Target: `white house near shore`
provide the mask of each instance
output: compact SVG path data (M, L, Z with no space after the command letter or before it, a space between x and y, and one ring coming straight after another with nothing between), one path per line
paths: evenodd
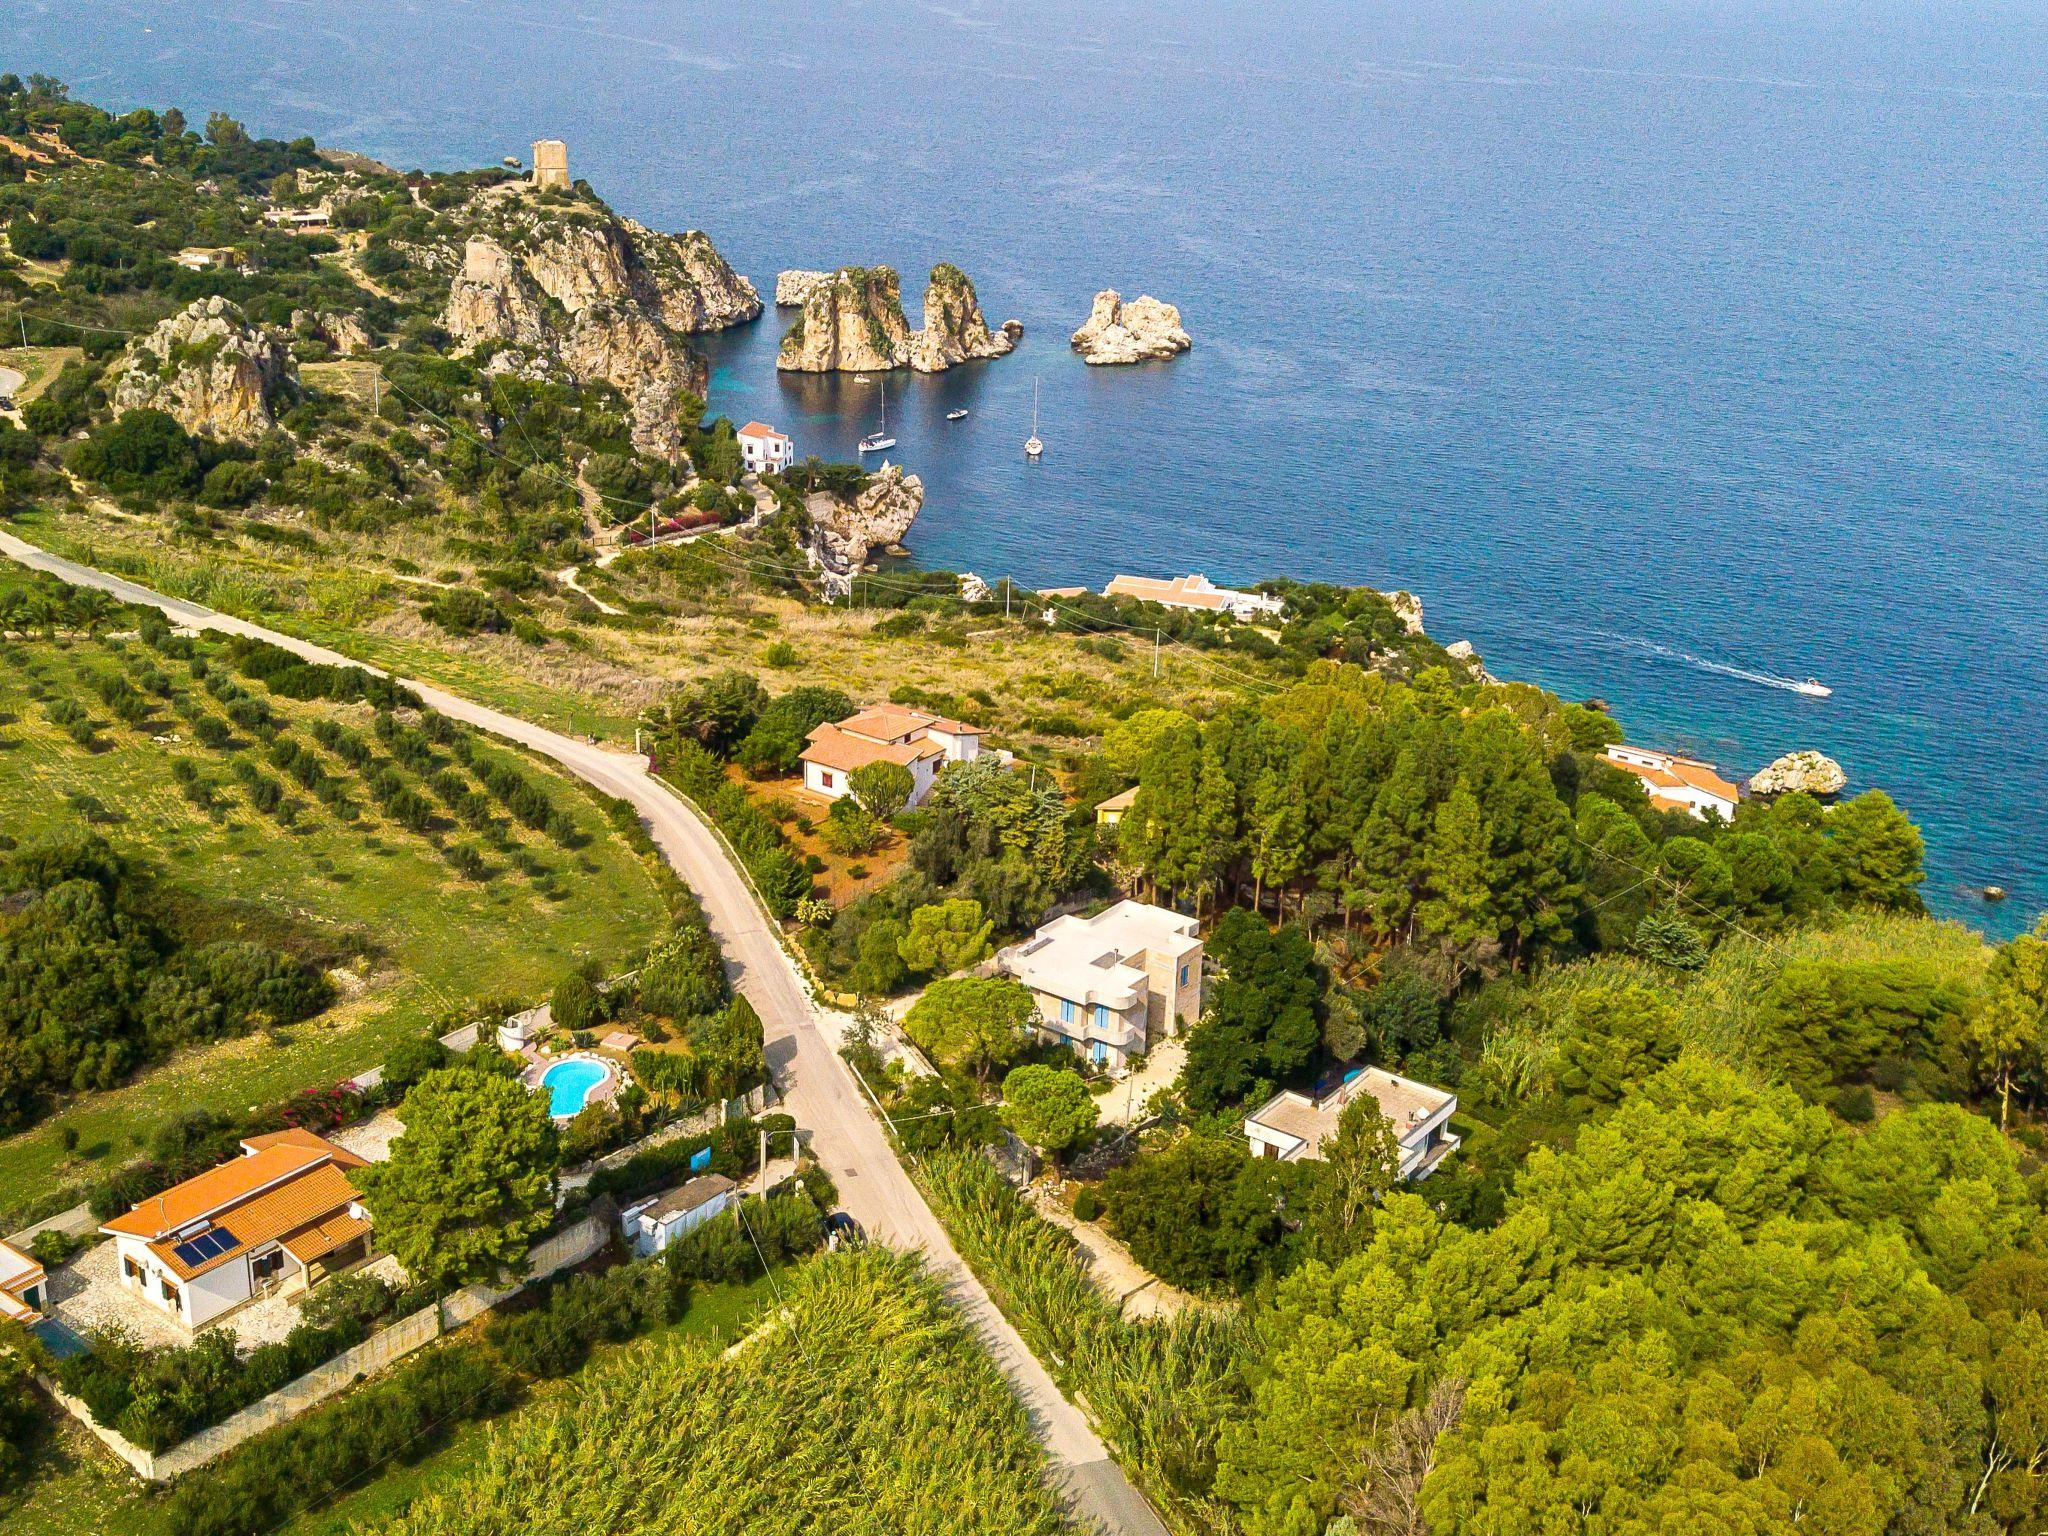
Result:
M650 1256L664 1250L676 1240L736 1205L740 1198L739 1187L727 1176L713 1173L698 1176L664 1195L635 1204L621 1213L621 1232L641 1256Z
M243 1139L243 1156L149 1197L98 1230L114 1239L120 1280L180 1327L194 1331L263 1295L300 1290L366 1259L371 1252L370 1224L350 1177L366 1160L306 1130L292 1129Z
M1037 1026L1043 1035L1064 1042L1085 1059L1108 1070L1120 1070L1135 1056L1197 1020L1201 1011L1203 947L1196 919L1163 908L1126 900L1095 917L1061 916L1041 927L1032 938L999 951L995 968L1029 988L1037 1007Z
M944 763L973 761L981 753L981 732L975 727L894 704L878 704L842 721L820 725L810 732L800 757L806 789L832 800L849 793L849 777L855 770L877 761L895 762L910 770L914 782L907 808L922 804Z
M1614 743L1604 750L1600 760L1642 779L1652 804L1661 810L1682 811L1704 821L1711 812L1732 821L1740 799L1739 786L1721 777L1712 764L1671 753Z
M1352 1074L1337 1088L1320 1098L1285 1089L1245 1119L1245 1131L1253 1156L1283 1161L1322 1160L1324 1141L1335 1137L1343 1110L1362 1095L1371 1095L1394 1128L1400 1147L1400 1175L1406 1179L1423 1179L1462 1142L1447 1126L1458 1105L1455 1094L1369 1066Z
M757 474L783 472L794 462L794 444L790 437L759 421L750 421L736 433L744 470Z
M1285 602L1278 597L1215 586L1204 574L1193 574L1167 579L1118 575L1107 584L1102 596L1152 602L1166 607L1225 613L1241 621L1281 617Z

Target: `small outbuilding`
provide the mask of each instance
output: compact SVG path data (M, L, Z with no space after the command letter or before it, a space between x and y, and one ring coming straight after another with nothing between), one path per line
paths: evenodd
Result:
M738 1203L740 1191L734 1181L722 1174L704 1174L662 1195L631 1206L621 1213L622 1233L640 1255L649 1256L664 1251L670 1244Z

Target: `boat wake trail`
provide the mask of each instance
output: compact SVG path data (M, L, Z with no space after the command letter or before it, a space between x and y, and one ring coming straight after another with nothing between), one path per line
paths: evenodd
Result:
M1811 685L1803 680L1706 658L1649 640L1603 631L1592 631L1600 638L1623 650L1670 661L1702 671L1733 678L1762 686L1800 693L1810 693Z

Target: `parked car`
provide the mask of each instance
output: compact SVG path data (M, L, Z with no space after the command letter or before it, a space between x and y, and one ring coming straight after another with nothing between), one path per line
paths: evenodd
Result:
M825 1218L824 1227L827 1248L834 1251L842 1246L856 1246L866 1243L866 1234L858 1221L845 1211L834 1211Z

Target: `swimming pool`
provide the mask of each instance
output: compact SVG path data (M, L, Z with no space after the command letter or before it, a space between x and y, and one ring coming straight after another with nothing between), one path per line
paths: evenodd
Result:
M595 1058L577 1057L562 1061L548 1068L541 1078L541 1085L550 1092L550 1114L557 1119L571 1118L583 1109L595 1090L611 1076L611 1069Z

